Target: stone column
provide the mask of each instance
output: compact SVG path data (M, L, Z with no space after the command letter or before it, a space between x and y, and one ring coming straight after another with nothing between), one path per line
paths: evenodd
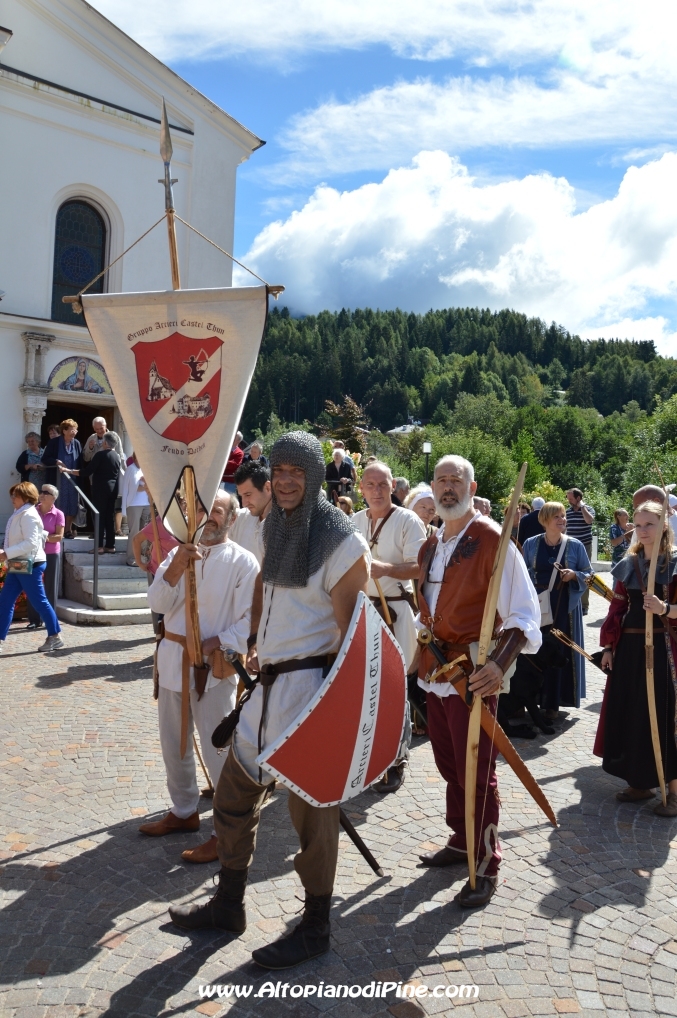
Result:
M56 337L52 334L28 332L24 332L22 336L25 346L25 377L20 389L23 396L23 414L24 434L29 431L40 432L43 418L46 411L49 388L46 382L44 360L45 352Z

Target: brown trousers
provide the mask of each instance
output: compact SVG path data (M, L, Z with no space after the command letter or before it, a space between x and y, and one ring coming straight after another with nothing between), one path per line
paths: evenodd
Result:
M222 866L237 870L248 869L253 859L261 808L269 788L253 780L237 760L231 746L219 779L213 801L213 814L218 843L219 860ZM289 795L289 811L300 842L300 850L295 857L294 866L306 891L317 896L332 894L337 865L339 833L339 806L320 808L311 805L290 790Z

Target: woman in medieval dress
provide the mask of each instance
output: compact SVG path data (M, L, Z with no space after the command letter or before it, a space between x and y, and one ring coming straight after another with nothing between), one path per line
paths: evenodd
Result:
M594 752L603 758L603 770L627 781L628 787L615 794L620 802L637 802L653 798L659 782L652 743L645 676L645 612L652 612L654 619L654 680L656 709L664 773L668 786L667 804L658 803L653 812L662 816L677 816L677 749L675 737L675 665L677 626L677 548L672 546L672 533L666 518L661 536L655 590L646 592L650 559L658 532L662 507L658 502L644 502L634 513L635 539L625 557L613 566L614 597L599 636L604 650L602 666L609 674Z

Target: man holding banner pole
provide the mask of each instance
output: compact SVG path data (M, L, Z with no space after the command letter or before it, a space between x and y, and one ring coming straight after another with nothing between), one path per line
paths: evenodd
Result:
M214 796L214 814L221 867L217 894L205 904L169 908L173 923L188 930L219 928L240 934L246 927L244 900L248 869L253 857L261 807L268 793L273 777L258 765L257 759L295 720L319 690L348 629L360 591L366 591L370 558L367 542L353 530L347 517L324 498L321 487L326 472L321 445L314 436L299 431L281 436L271 452L272 505L264 530L265 556L254 599L248 670L261 676L251 695L245 694L231 746ZM301 845L293 863L307 894L302 922L277 942L252 952L256 963L271 969L285 969L330 950L329 914L338 855L339 805L320 808L291 791L288 806Z
M493 580L499 583L496 616L488 661L475 671L485 606L492 582L501 534L495 522L475 511L472 499L477 487L472 464L459 456L445 456L436 464L433 482L434 503L444 525L424 544L419 557L420 642L419 683L426 691L429 733L436 763L446 783L446 821L452 832L445 847L419 857L428 866L467 866L470 850L476 863L476 880L469 880L455 898L460 907L484 907L495 893L501 852L498 836L499 802L495 762L498 750L497 741L502 732L495 724L492 738L483 729L478 743L475 786L474 831L466 832L466 746L469 736L469 710L467 700L455 687L459 680L484 701L495 718L498 692L507 691L518 653L536 653L541 643L539 603L521 555L508 540L503 572Z
M211 734L223 715L236 707L237 669L228 663L228 652L245 653L250 628L251 608L258 565L254 556L228 539L228 532L237 512L237 501L230 493L218 492L209 515L195 543L186 543L174 548L158 568L148 594L149 605L153 611L164 615L162 635L157 656L157 695L160 739L172 808L161 820L141 825L140 832L148 836L156 837L180 831L195 832L201 827L198 810L199 794L191 734L194 725L198 730L207 769L213 785L217 784L224 760L212 745ZM196 581L203 655L211 666L203 678L190 664L187 647L186 576L190 561L196 561ZM206 842L183 853L182 858L190 863L208 863L218 859L214 832Z

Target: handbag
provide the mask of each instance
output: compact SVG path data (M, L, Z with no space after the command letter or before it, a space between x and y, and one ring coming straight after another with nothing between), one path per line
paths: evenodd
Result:
M7 560L7 571L14 574L27 575L32 574L34 562L33 558L15 558Z
M539 605L541 614L541 619L540 624L541 628L553 625L554 621L551 602L551 593L557 573L557 567L563 555L565 546L567 539L567 535L562 535L560 550L553 568L548 588L538 594Z

